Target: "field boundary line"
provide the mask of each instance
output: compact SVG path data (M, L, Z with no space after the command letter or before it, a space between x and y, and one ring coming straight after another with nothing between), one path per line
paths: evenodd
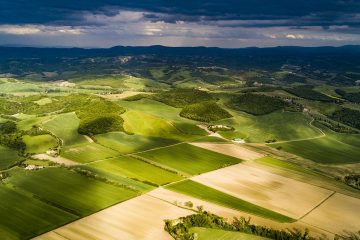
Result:
M176 204L164 199L151 195L150 196L151 192L144 194L146 195L153 198L164 202L177 207L187 210L195 212L198 212L194 209L193 209L181 206Z
M302 216L297 220L299 221L301 220L308 215L313 211L320 206L335 194L338 192L334 191L331 193L325 198L316 205Z
M55 229L52 231L50 231L56 234L65 239L70 240L72 239L69 238L64 236L57 232L57 229L59 228ZM40 234L40 236L41 236L41 235Z

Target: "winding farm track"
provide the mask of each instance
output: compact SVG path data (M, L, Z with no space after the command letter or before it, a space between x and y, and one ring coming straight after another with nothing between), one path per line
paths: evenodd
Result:
M275 142L271 143L267 143L266 145L278 144L283 143L293 142L304 141L316 139L322 138L326 136L325 132L321 129L317 127L312 124L315 120L313 117L312 120L308 123L310 127L314 128L320 132L320 135L315 137L306 138L290 140L280 141Z

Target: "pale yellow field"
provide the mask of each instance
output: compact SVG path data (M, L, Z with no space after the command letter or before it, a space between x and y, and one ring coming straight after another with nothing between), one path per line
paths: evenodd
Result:
M341 233L345 230L354 232L360 230L360 199L347 196L342 194L336 193L321 205L315 209L301 220L306 223L312 226L325 229L329 229L336 233Z
M57 234L65 238L65 239L80 240L98 239L99 240L120 240L147 239L151 240L158 239L172 239L170 235L163 230L164 226L164 219L173 219L191 214L192 211L177 207L171 204L147 195L143 195L138 197L116 205L89 216L76 221L35 238L38 240L57 240Z
M308 228L313 236L320 236L324 234L330 237L333 237L333 234L329 234L329 232L309 225L300 221L292 223L281 223L274 221L270 219L260 217L243 212L228 208L215 204L211 203L195 198L182 194L170 191L161 187L148 193L150 195L168 202L171 203L177 203L178 206L185 207L184 203L190 201L194 204L193 210L198 206L203 206L205 210L209 211L215 214L225 218L230 222L236 217L240 217L251 218L251 222L255 224L270 227L281 230L284 229L291 229L295 228L303 230L306 228Z
M242 164L238 164L233 166L228 167L193 177L192 180L199 182L244 200L296 219L301 217L310 211L316 206L331 195L333 192L322 188L270 173L264 170Z
M48 160L59 164L63 164L67 166L70 166L79 165L79 163L73 161L59 156L55 157L50 156L46 154L36 154L38 155L33 155L32 158L42 160Z
M99 94L98 96L111 100L116 100L125 98L137 95L138 94L153 94L151 93L146 92L130 91L125 91L119 94Z
M265 156L261 154L253 151L241 146L233 144L229 144L205 143L190 143L193 145L213 151L227 155L238 158L244 160L253 160Z

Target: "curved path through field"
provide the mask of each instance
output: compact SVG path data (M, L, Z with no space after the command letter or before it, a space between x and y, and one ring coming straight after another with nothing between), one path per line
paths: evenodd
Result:
M290 140L280 141L275 142L271 143L266 143L266 145L269 145L283 143L293 142L302 141L311 140L325 137L326 135L326 133L321 129L317 127L312 124L315 120L313 117L312 120L308 123L309 125L310 126L314 128L320 132L320 135L318 136L306 138Z

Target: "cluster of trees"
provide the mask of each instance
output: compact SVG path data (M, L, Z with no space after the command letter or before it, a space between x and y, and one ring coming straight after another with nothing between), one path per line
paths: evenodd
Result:
M328 96L314 90L313 91L313 86L309 85L305 85L303 86L299 86L291 88L284 88L286 91L296 96L307 99L325 102L333 102L336 100Z
M26 148L26 144L23 141L22 137L23 135L21 133L17 132L16 133L10 134L0 134L0 145L3 145L12 149L19 151L19 153L23 154L24 153Z
M166 92L162 92L157 94L152 95L151 98L157 101L162 102L168 105L175 107L185 107L186 105L193 104L206 101L210 101L214 100L212 96L208 93L207 92L194 89L175 89Z
M344 182L348 185L355 188L360 189L360 175L349 175L344 177Z
M339 89L336 89L335 92L343 98L349 101L356 103L360 103L360 92L352 93L348 93L343 90Z
M63 112L71 112L75 111L80 121L78 132L85 135L94 135L114 131L123 131L123 120L120 115L126 110L115 103L96 96L90 95L81 94L79 95L73 95L67 96L65 100L67 104Z
M316 115L311 115L315 120L317 122L332 130L336 132L343 133L359 133L359 131L357 131L345 125L341 124L338 122L336 122L325 117L323 117Z
M267 114L273 112L277 110L284 109L287 104L287 103L282 100L278 98L267 96L266 95L246 93L246 94L235 96L227 103L228 106L236 110L238 110L246 112L250 114L257 115L262 115Z
M341 110L338 110L329 115L328 117L331 119L347 125L354 128L360 129L360 111L350 109L346 108L342 108Z
M174 220L165 220L165 224L164 228L174 239L179 240L193 240L197 239L196 234L189 232L190 228L195 227L212 228L230 231L236 231L250 234L272 239L279 240L300 240L298 239L307 240L317 240L317 238L310 236L308 230L302 231L296 229L290 230L276 230L268 227L257 225L251 224L250 219L246 220L244 217L239 218L235 218L231 224L223 218L209 212L203 211L202 207L198 207L198 212L194 214Z
M17 129L16 124L14 121L6 121L8 122L0 123L0 134L10 134L16 132Z
M212 101L210 102L202 102L188 105L183 108L180 113L180 116L186 118L198 121L205 122L217 121L223 119L227 118L232 117L232 115L222 108L216 104L217 103Z
M24 143L22 138L23 134L23 132L19 131L17 131L17 127L15 122L13 121L8 121L0 124L0 145L3 145L10 148L18 151L22 154L24 153L26 148L26 144Z
M197 213L174 220L165 220L165 224L164 228L175 240L193 240L197 239L196 233L191 233L189 228L196 227L211 228L245 233L276 240L323 240L328 239L325 237L315 237L310 235L308 229L304 231L297 229L277 230L264 226L252 224L249 219L245 219L244 217L236 218L230 223L223 218L209 212L204 211L202 207L197 207ZM360 236L360 232L358 233L348 233L347 236L335 236L334 240L358 240Z

